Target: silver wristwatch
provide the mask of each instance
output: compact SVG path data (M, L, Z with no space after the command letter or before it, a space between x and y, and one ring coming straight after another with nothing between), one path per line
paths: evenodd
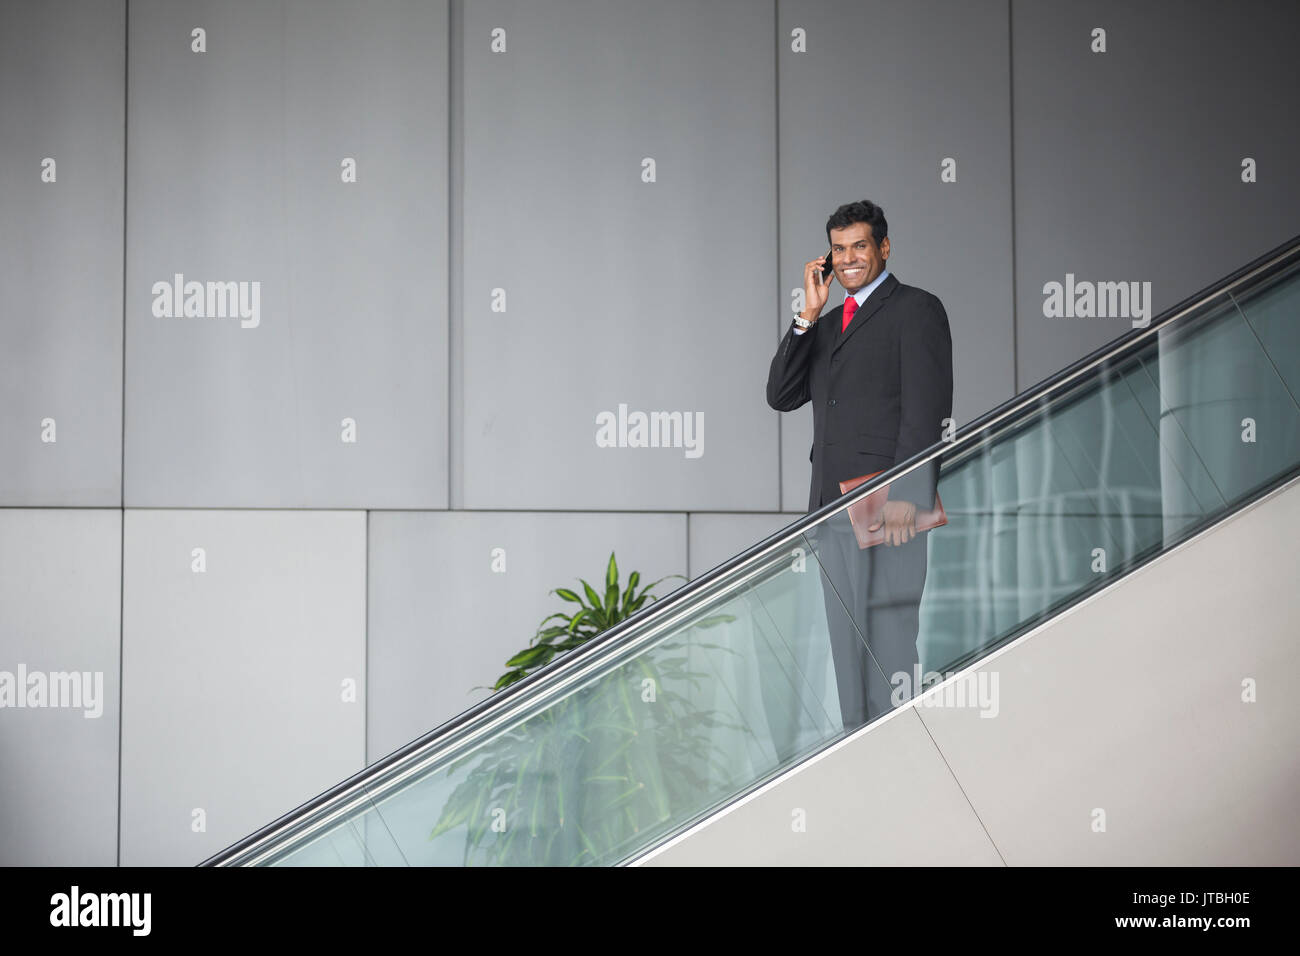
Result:
M795 326L803 330L811 328L814 323L811 321L804 319L801 314L794 314L794 322Z

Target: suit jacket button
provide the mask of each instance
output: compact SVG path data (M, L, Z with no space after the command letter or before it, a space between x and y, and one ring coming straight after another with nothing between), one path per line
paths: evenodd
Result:
M833 399L829 399L831 400L828 400L828 406L835 406L837 401Z

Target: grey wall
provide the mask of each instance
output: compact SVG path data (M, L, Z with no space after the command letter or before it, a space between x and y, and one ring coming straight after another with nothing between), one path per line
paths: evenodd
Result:
M466 3L463 27L463 270L460 420L463 430L460 507L765 511L776 509L778 419L749 381L772 357L771 316L777 186L771 6L746 1L637 3L591 0L533 3L489 1ZM677 411L703 423L701 455L682 447L599 447L595 439L598 414ZM505 31L506 52L493 54L487 41L497 27ZM504 311L494 310L494 289L504 296Z
M1152 317L1300 232L1300 186L1292 173L1300 164L1300 130L1294 118L1294 54L1300 41L1300 12L1291 0L1226 5L1203 0L1180 3L1058 2L1012 3L1017 325L1017 385L1023 390L1132 327L1124 318L1045 318L1043 285L1072 273L1078 280L1151 282ZM1092 53L1091 31L1105 29L1106 53ZM1256 160L1256 182L1242 182L1243 159Z
M27 861L47 865L113 865L117 858L117 821L120 605L122 511L107 509L44 509L0 508L0 672L6 672L16 691L20 674L77 674L78 698L59 698L72 706L50 707L50 695L30 701L45 706L0 709L0 752L5 766L0 776L0 863Z
M6 776L0 810L0 863L194 862L467 706L559 603L549 590L601 575L610 550L645 579L702 572L796 518L806 502L811 410L778 415L762 402L765 374L807 259L825 250L825 218L840 202L872 197L889 213L895 274L942 297L954 330L957 421L966 421L1128 327L1124 320L1044 318L1042 284L1065 278L1151 280L1155 308L1171 304L1297 231L1300 188L1283 178L1300 157L1286 96L1297 31L1290 5L1257 2L1222 13L1209 3L843 2L552 0L130 2L0 0L0 558L0 670L103 672L106 702L98 719L56 708L0 709L0 739L24 772ZM703 421L702 448L598 446L597 415L621 408ZM259 294L257 315L219 315L167 313L154 288L177 275ZM1107 52L1090 52L1092 28L1107 29ZM1257 160L1258 182L1241 182L1240 160Z
M445 3L180 3L151 0L130 4L127 148L125 504L129 507L445 508L447 504L447 11ZM259 282L259 316L157 317L154 283L172 284L178 272L186 282ZM207 30L207 53L192 53L188 36L196 24ZM348 419L355 421L355 442L340 438ZM356 182L342 179L354 161Z
M127 509L123 550L122 659L121 862L185 865L228 846L230 832L252 832L276 813L360 770L365 762L366 653L364 639L366 598L366 514L360 511Z

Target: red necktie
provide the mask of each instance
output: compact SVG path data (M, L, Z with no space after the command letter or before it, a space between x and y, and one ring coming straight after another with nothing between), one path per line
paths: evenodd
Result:
M842 333L846 331L858 307L857 299L851 295L846 298L843 309Z

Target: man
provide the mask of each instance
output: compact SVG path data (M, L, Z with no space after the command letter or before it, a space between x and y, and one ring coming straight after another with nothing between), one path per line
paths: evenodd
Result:
M868 199L840 206L826 222L834 274L847 293L844 303L822 317L830 286L820 281L825 255L804 264L805 309L784 336L771 363L767 385L767 404L780 411L790 411L812 401L814 424L809 512L841 496L838 482L892 467L938 441L952 409L951 334L943 305L933 294L899 282L886 268L890 248L884 211ZM890 696L902 673L910 687L918 660L916 641L926 568L926 534L915 531L916 508L933 508L938 472L937 462L914 470L890 486L882 519L886 542L860 551L845 510L818 527L815 546L824 575L822 583L843 724L850 731L891 708Z

